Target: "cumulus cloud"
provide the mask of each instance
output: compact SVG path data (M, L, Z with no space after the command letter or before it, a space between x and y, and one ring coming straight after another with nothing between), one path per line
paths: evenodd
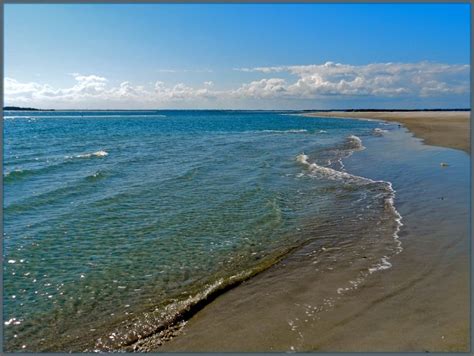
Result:
M76 81L75 85L69 88L61 89L56 89L47 84L41 84L34 82L26 83L22 83L12 78L5 78L4 82L5 88L5 96L4 98L6 102L15 102L24 103L53 100L74 101L94 97L102 97L106 91L107 79L99 76L93 75L86 76L75 73L73 75Z
M192 100L195 99L215 99L225 94L226 93L213 90L211 88L213 84L211 81L205 82L203 83L204 87L198 88L194 88L186 85L182 83L177 84L173 86L168 86L163 82L159 81L155 83L155 92L150 94L156 99L162 101Z
M8 77L4 80L4 100L7 105L29 105L43 107L87 107L91 103L104 103L111 107L133 103L135 107L184 102L193 103L212 103L233 101L242 102L248 99L283 100L308 100L330 98L416 98L420 99L467 95L470 91L470 66L427 62L411 63L376 63L365 65L353 65L328 62L323 64L292 66L283 66L244 68L235 69L244 72L262 73L268 77L244 83L235 89L219 90L215 88L216 84L211 81L204 81L200 86L195 87L182 83L170 85L158 80L153 86L135 85L128 81L124 81L117 86L111 86L106 78L98 75L84 75L77 73L71 73L75 81L70 88L55 88L47 84L32 82L23 83Z
M231 93L234 95L240 97L266 98L277 97L286 94L288 86L284 79L274 78L269 79L264 79L257 81L253 81L247 84L242 85L241 87Z
M66 88L54 88L46 84L41 84L34 82L22 83L12 78L5 78L4 82L5 92L4 96L5 102L13 105L34 104L40 106L56 105L57 103L71 104L74 108L77 104L102 101L107 102L117 102L121 101L141 103L168 102L198 99L210 99L215 98L220 94L212 89L212 82L205 82L201 88L194 88L181 83L172 86L168 86L163 82L157 81L154 86L150 88L140 85L134 85L127 80L114 87L109 87L107 78L95 75L81 75L73 72L75 83L72 87Z
M22 95L27 96L31 96L39 91L43 89L43 86L37 83L32 82L30 83L21 83L16 80L12 78L5 78L4 83L4 87L5 95L10 96Z
M276 96L299 98L315 98L323 96L372 96L391 97L412 95L422 97L451 94L462 94L469 93L470 86L469 82L470 70L470 65L453 65L428 62L410 63L377 63L357 66L330 62L318 65L288 66L244 68L237 69L246 72L277 73L288 73L297 77L296 81L281 88L275 92ZM253 86L243 85L240 91L250 96L254 95L255 81ZM282 79L274 78L264 80L276 82ZM266 85L261 90L267 92Z

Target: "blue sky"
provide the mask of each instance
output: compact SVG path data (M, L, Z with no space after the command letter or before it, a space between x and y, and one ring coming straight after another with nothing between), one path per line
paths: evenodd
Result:
M6 4L5 12L5 104L60 108L287 108L414 107L469 107L470 37L470 4L216 4L198 5L176 4L51 5L20 5Z

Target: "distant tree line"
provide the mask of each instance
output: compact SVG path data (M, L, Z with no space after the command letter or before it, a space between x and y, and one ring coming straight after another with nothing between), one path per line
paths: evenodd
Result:
M20 111L18 110L25 111L55 111L52 109L42 109L26 107L9 106L5 106L4 108L3 106L3 110L16 111L14 110Z

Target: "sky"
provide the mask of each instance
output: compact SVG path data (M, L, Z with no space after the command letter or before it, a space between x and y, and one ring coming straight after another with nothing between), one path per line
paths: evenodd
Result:
M76 5L54 4L5 4L4 9L4 104L52 109L276 109L420 108L470 108L470 4L147 4L90 4Z

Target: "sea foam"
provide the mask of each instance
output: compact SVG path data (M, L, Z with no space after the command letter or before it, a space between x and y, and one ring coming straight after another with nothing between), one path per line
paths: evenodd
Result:
M365 148L362 143L362 140L357 136L353 135L349 135L346 139L347 144L351 150L353 150L357 151L365 149Z
M380 180L376 181L369 178L359 176L348 173L344 171L339 171L329 167L320 166L319 164L309 162L309 158L307 154L302 153L296 156L296 161L306 166L313 176L322 177L333 180L340 180L349 183L365 184L378 183L382 184L386 192L384 201L386 208L392 212L396 223L396 227L393 236L396 246L394 253L394 256L403 250L399 235L400 230L403 225L401 215L396 208L394 201L396 191L394 189L391 182ZM354 150L360 150L365 149L360 138L354 135L349 135L346 140L352 148L346 157L350 156ZM392 267L392 265L388 260L391 258L387 256L383 256L378 264L369 268L368 272L371 274L376 271L386 270Z
M288 130L263 130L260 132L269 133L304 133L309 132L305 129L290 129Z
M373 135L378 136L382 136L383 134L388 132L387 130L379 128L374 128L373 131Z
M92 152L94 153L81 154L74 156L77 158L83 158L100 157L104 157L108 155L108 152L107 152L103 150L99 150L101 151Z

